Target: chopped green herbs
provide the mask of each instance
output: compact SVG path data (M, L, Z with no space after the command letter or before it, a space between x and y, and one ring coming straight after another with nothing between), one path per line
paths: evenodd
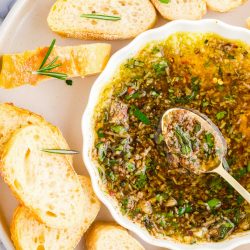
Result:
M106 143L98 143L96 146L96 147L98 150L98 157L99 161L103 162L105 158L107 152L107 148L105 144Z
M73 81L70 79L68 79L65 81L67 85L72 86L73 85Z
M149 93L153 96L156 97L160 96L159 95L159 93L153 90Z
M135 170L135 164L130 162L129 161L126 165L127 170L130 172L131 172Z
M226 116L227 112L225 111L220 111L222 112L218 112L216 115L217 120L221 120Z
M178 211L178 215L181 216L186 213L190 213L192 210L191 206L189 204L185 204L184 206L179 207Z
M221 201L215 198L212 199L207 202L207 204L210 210L216 209L217 208L221 206Z
M104 138L105 137L104 133L103 128L99 128L97 132L98 137L100 138Z
M184 155L191 153L192 149L192 147L190 139L188 135L178 126L176 126L175 130L175 134L177 138L179 143L180 143L181 149L182 154L186 154Z
M219 228L219 237L217 238L222 239L224 239L230 231L234 228L234 224L230 221L225 221Z
M81 17L92 19L102 20L111 21L117 21L121 20L121 17L119 16L107 15L103 14L92 13L88 14L81 14Z
M201 125L202 124L199 123L195 124L194 129L194 133L198 133L201 129Z
M144 67L144 63L143 62L132 58L133 59L128 59L127 64L126 62L125 67L130 68L128 69L133 69L138 67L140 68Z
M125 133L126 132L126 128L122 126L118 125L116 126L111 126L111 130L116 133L121 134Z
M150 125L150 121L148 117L135 106L133 105L131 108L132 111L135 117L142 122L147 125Z
M200 81L198 77L193 77L191 80L191 89L192 91L190 95L185 95L181 97L177 97L172 94L171 96L170 94L170 99L175 103L186 104L195 99L197 96L200 90Z
M163 60L158 63L153 64L153 69L154 69L157 76L161 76L166 75L166 69L168 66L168 62L165 60Z
M206 133L205 135L205 139L207 144L209 148L213 148L214 146L214 136L210 133Z
M140 189L144 188L144 187L147 183L147 177L145 173L140 173L138 176L135 184L138 189Z

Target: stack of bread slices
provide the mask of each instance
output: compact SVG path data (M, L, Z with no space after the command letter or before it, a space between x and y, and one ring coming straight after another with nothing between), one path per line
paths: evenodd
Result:
M74 249L80 240L83 234L95 219L100 209L100 203L96 197L92 189L90 179L84 176L78 176L73 168L71 156L47 153L42 149L68 149L68 145L58 128L45 121L42 117L30 112L5 103L0 105L0 152L1 156L0 169L1 174L4 180L9 186L20 203L19 207L15 211L11 225L11 236L16 249L29 250L58 250L64 250Z

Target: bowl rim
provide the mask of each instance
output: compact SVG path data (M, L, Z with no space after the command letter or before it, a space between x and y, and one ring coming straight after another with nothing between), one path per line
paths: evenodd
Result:
M250 231L248 231L234 235L223 241L219 242L205 242L197 243L192 245L179 242L170 238L168 239L158 239L152 236L144 229L121 214L117 206L104 189L102 191L99 175L97 169L97 163L91 159L90 155L93 148L94 137L93 128L93 118L95 107L98 102L103 89L107 85L122 62L134 55L145 45L151 41L164 40L170 35L179 31L183 31L200 32L204 33L211 32L226 38L240 40L250 44L250 31L245 28L230 25L215 19L204 19L199 21L179 20L170 22L158 28L152 29L144 32L131 41L130 43L112 55L105 68L94 83L91 89L88 102L82 118L81 124L83 139L83 159L86 167L90 175L94 191L103 204L107 207L115 221L122 226L133 232L146 242L155 246L176 249L204 249L202 250L211 249L217 250L222 249L232 249L244 244L250 243Z

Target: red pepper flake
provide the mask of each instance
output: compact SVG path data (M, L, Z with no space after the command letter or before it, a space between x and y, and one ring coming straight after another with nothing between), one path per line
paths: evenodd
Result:
M127 91L129 95L133 94L135 90L131 87L129 87Z

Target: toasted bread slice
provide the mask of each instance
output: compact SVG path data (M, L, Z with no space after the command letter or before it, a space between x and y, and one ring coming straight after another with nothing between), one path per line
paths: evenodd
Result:
M49 127L53 133L54 134L54 138L57 140L58 144L61 149L69 149L69 147L67 143L60 130L56 127L49 123L42 117L25 109L19 108L11 104L7 103L4 103L0 104L0 157L5 143L9 140L13 132L14 132L21 127L24 126L32 124L37 125L45 125ZM72 161L72 156L68 155L67 158L72 165L73 159Z
M55 139L54 141L54 135L50 128L46 126L29 125L19 129L12 135L10 139L5 145L2 155L0 171L5 181L10 187L21 203L32 210L39 220L48 226L54 228L66 228L76 226L83 222L84 212L82 208L87 204L87 199L84 195L79 179L73 168L64 155L47 153L42 151L44 149L52 149L60 147Z
M47 19L49 27L55 32L67 37L71 37L81 39L104 39L109 40L133 38L144 31L153 27L156 21L156 12L149 0L95 0L97 1L89 0L70 0L66 1L62 0L58 0L52 7ZM95 13L120 17L122 20L115 21L91 19L81 17L82 14L90 14Z
M88 197L88 202L83 209L85 212L84 214L85 218L82 223L79 227L75 227L68 229L53 229L48 227L44 224L39 222L30 210L22 206L18 207L15 212L12 221L10 229L11 231L11 237L17 250L32 250L36 249L53 250L73 250L80 240L83 234L87 229L93 221L97 215L100 209L100 203L93 191L89 177L79 176L80 181L82 185L85 197Z
M245 0L213 0L207 0L207 4L210 9L215 11L222 12L227 12L243 4Z
M90 44L75 46L59 47L55 46L50 55L47 64L58 56L57 64L63 64L59 66L50 71L64 73L71 77L84 76L96 74L101 72L105 66L109 58L111 50L111 46L108 44L102 44L99 43L95 44ZM5 88L12 88L27 84L35 85L41 81L50 78L50 77L33 73L38 70L48 50L48 47L44 47L18 54L7 54L2 56L2 67L0 75L0 87Z
M167 3L163 3L158 0L151 0L157 9L163 17L163 18L171 20L184 19L192 19L190 20L200 19L205 15L207 10L206 5L206 1L204 0L172 0Z
M250 16L248 19L247 17L246 23L248 28L250 29Z
M87 232L85 238L85 239L87 250L102 250L106 249L111 250L143 250L144 248L139 242L130 235L129 235L127 230L124 228L120 226L115 223L99 222L95 222Z

